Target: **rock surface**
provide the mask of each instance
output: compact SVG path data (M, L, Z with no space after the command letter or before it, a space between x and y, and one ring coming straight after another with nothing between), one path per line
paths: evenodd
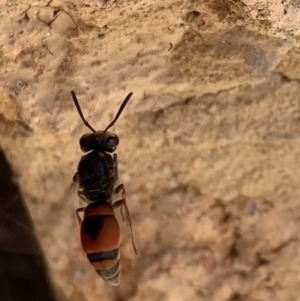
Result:
M58 297L62 300L146 300L279 301L298 300L300 279L299 235L300 121L299 93L300 87L298 37L300 7L298 1L211 0L207 1L133 1L47 1L9 0L0 4L0 96L0 144L14 168L48 264ZM122 226L123 232L121 285L117 288L108 287L93 271L80 247L78 227L75 218L75 209L81 205L71 184L81 153L78 142L81 135L88 131L81 122L70 97L70 89L75 89L86 117L95 128L104 129L129 91L135 94L114 129L121 141L118 149L120 177L125 185L134 225L134 231L140 255L135 257L126 225Z

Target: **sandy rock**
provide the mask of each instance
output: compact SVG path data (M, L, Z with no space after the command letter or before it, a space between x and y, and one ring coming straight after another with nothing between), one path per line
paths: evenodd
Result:
M292 0L278 1L280 0L264 1L265 2L257 1L247 0L245 1L236 1L238 3L246 5L249 12L250 16L256 20L268 21L274 28L279 29L285 31L299 31L299 26L300 6L298 0Z
M15 171L45 257L59 300L158 300L267 301L297 300L299 293L299 180L300 176L299 123L299 73L300 53L296 46L299 22L297 1L153 1L27 1L23 0L0 5L0 143ZM85 116L96 129L102 130L110 121L128 92L134 92L132 99L114 129L121 141L118 149L120 178L126 187L139 256L134 255L127 226L122 224L122 279L119 288L108 287L96 274L81 249L75 211L81 204L71 183L81 155L78 141L81 135L87 132L71 100L70 90L75 90Z

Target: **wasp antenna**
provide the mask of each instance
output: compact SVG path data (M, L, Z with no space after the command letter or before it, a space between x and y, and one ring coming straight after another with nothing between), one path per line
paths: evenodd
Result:
M113 126L120 116L125 107L129 101L131 97L133 94L133 92L130 92L124 100L117 113L113 121L108 125L104 131L105 132L110 128Z
M80 107L79 102L74 91L71 91L71 93L74 103L81 118L83 122L92 132L97 132L93 128L88 122L85 118Z

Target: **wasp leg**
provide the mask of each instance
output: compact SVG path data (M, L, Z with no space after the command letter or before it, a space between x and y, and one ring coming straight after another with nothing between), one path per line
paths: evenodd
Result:
M84 195L82 191L78 191L77 194L81 200L85 202L85 203L89 203L88 202Z
M79 181L79 176L77 171L74 175L72 180L74 180L72 181L78 183Z
M122 218L122 222L126 221L125 220L124 214L123 211L123 200L124 202L123 198L122 200L117 201L112 204L113 208L116 209L120 207L121 207L121 210L120 210Z
M114 208L118 208L118 207L122 206L121 209L122 221L123 223L125 219L124 216L123 209L124 205L124 203L127 208L126 199L126 193L124 184L120 184L114 189L113 194L118 194L122 189L122 200L120 201L115 202L113 205ZM130 214L128 219L130 222L131 224ZM127 210L129 213L128 207Z
M126 199L126 192L124 184L121 184L119 185L114 189L113 194L118 194L122 189L122 198Z
M115 164L116 168L118 168L118 157L116 153L114 155L113 153L113 157Z
M82 208L78 208L76 211L76 215L79 225L83 224L82 223L82 219L79 214L79 212L83 212L85 208L86 207L80 207Z
M132 227L132 223L130 214L126 201L126 192L124 184L121 184L114 189L114 194L116 194L122 190L122 199L117 201L113 203L113 207L116 208L122 206L121 209L121 213L124 220L124 216L122 212L123 207L125 211L126 221L129 227L132 241L132 244L135 254L138 255L138 252L135 244Z
M116 173L116 179L118 179L118 159L117 154L114 154L113 157L115 163Z
M109 178L113 178L115 184L119 178L118 173L118 163L117 154L114 154L113 157L113 163L110 165L108 167L107 177Z

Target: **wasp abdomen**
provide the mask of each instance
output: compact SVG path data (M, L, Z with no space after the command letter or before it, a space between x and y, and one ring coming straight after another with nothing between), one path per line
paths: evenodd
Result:
M120 262L118 259L118 261L115 265L110 268L106 270L102 270L102 271L97 270L97 272L102 278L104 280L110 284L113 285L118 285L120 281Z
M120 257L119 247L120 243L120 228L117 220L114 215L112 207L108 205L99 205L93 203L88 205L85 211L85 217L81 225L81 238L82 246L87 255L88 259L98 273L104 280L112 285L119 285L120 263L119 261Z
M110 215L95 215L93 216L89 216L82 221L81 232L81 240L84 250L87 254L92 253L97 253L106 251L114 249L119 247L120 241L120 230L118 222L114 216Z
M103 279L104 280L108 282L112 285L117 285L119 284L120 272L120 254L119 249L113 249L115 250L105 251L106 252L93 253L87 254L88 259L92 265L93 265L96 270L96 271Z

